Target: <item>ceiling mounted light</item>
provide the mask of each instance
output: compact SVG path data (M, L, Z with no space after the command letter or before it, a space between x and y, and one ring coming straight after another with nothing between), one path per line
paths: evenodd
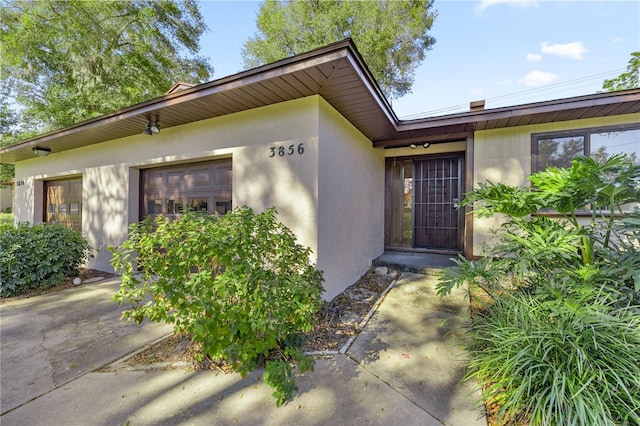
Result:
M143 134L150 135L158 134L160 131L159 124L156 122L149 121L146 127L143 132Z
M51 152L51 149L47 148L39 147L35 147L32 149L35 155L39 157L44 157L48 156Z
M427 142L423 144L423 148L425 149L429 148L431 144L428 142Z
M408 146L412 149L416 149L418 147L413 143Z

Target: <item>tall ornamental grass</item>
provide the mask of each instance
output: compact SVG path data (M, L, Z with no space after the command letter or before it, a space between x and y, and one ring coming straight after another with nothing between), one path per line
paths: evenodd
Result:
M484 394L488 404L500 407L495 415L500 424L524 415L534 425L640 425L640 317L628 309L612 310L600 305L584 305L579 301L567 301L561 304L549 304L527 294L504 295L477 318L472 330L470 377L484 384Z
M473 291L474 321L468 335L468 347L472 357L468 378L476 379L483 389L484 402L491 408L491 420L499 424L523 420L533 425L640 425L640 210L629 211L628 207L640 203L640 164L623 156L612 156L601 164L587 157L576 159L567 169L549 168L531 176L532 187L520 188L486 182L467 195L463 205L473 205L475 215L490 217L498 214L505 219L483 258L471 261L459 257L455 266L445 271L437 286L438 295L445 296L456 286L467 285Z

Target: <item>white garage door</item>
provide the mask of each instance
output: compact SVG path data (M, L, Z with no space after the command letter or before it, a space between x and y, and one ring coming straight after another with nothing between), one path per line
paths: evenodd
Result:
M154 216L159 214L174 217L188 210L202 211L210 213L216 212L223 214L230 210L232 206L232 174L231 159L213 162L185 164L178 166L165 167L142 170L142 190L143 196L141 212L143 217L150 215Z

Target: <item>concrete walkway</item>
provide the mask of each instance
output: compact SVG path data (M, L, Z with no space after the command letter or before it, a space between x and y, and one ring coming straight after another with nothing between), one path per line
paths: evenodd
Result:
M128 324L121 319L122 309L110 299L120 287L120 281L116 279L67 289L38 296L5 302L0 307L0 414L4 413L64 385L153 341L172 332L172 327L162 324ZM0 422L5 423L4 417Z
M243 379L237 374L215 374L211 372L159 371L153 372L131 371L124 369L108 372L95 371L84 374L4 414L0 419L1 425L144 425L155 424L223 425L232 424L255 425L358 425L363 424L386 425L486 425L484 413L475 406L477 396L469 386L459 384L464 362L464 351L460 348L461 324L468 316L468 303L461 292L440 302L434 294L435 277L404 273L396 286L391 290L362 333L346 353L317 359L315 371L297 379L300 388L293 401L278 409L271 395L271 389L262 382L260 370ZM26 358L24 368L33 362ZM5 378L3 374L3 412ZM2 341L4 350L5 336L3 332Z

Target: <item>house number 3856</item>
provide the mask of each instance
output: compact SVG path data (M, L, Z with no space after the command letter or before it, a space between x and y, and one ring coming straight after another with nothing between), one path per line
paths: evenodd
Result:
M292 155L296 153L302 155L304 151L303 143L299 143L296 148L295 144L290 145L287 147L283 146L275 147L269 147L270 151L269 157L277 157L275 156L283 157L286 155Z

